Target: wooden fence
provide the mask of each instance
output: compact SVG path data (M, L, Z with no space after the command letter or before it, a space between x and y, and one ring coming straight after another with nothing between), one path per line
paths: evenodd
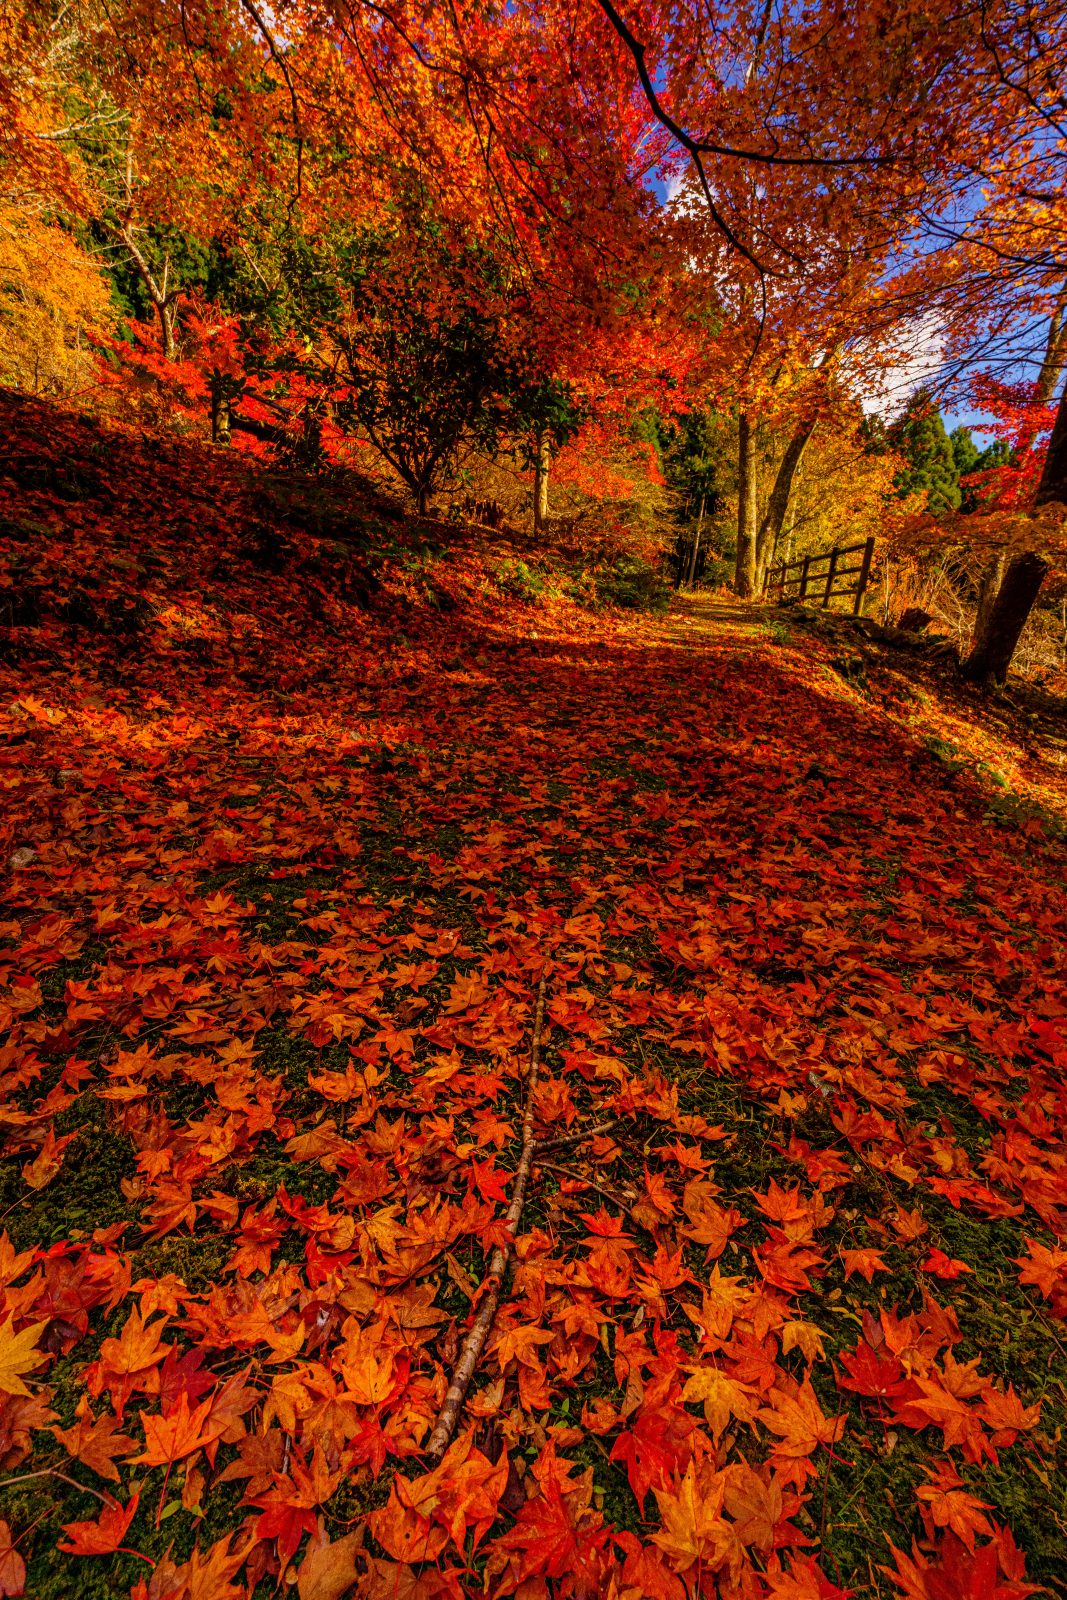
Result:
M782 602L789 600L812 600L827 608L832 598L839 597L853 598L853 613L858 615L869 579L874 547L874 537L869 537L864 543L846 547L838 547L819 555L809 555L789 563L781 562L768 571L764 587L764 599ZM858 564L848 565L848 557L859 556Z

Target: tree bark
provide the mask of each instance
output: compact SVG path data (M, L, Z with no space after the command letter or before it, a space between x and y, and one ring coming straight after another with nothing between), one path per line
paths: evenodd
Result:
M1004 682L1021 633L1036 601L1050 564L1036 551L1026 551L1007 559L999 588L989 610L985 627L962 666L964 676L976 682ZM1038 507L1055 502L1067 505L1067 391L1066 387L1061 396L1048 449L1034 503Z
M994 603L1004 577L1007 561L1007 557L1003 551L989 559L980 581L971 647L973 653L987 632Z
M1056 501L1067 505L1067 386L1064 387L1058 407L1040 482L1035 497L1036 508Z
M735 574L735 591L741 598L751 598L755 594L757 577L756 466L755 430L747 413L741 412L739 416L738 487L738 529Z
M176 326L177 306L181 291L176 289L168 290L169 262L165 268L162 283L157 280L143 253L136 242L131 225L128 221L122 224L119 234L147 291L160 322L163 351L167 361L175 361L177 354Z
M430 489L427 484L420 484L417 489L417 511L420 516L427 516L429 509L429 503Z
M538 436L535 466L534 503L534 532L542 532L547 525L549 514L549 499L548 495L550 466L550 456L549 441L543 432Z
M1007 562L1001 583L991 607L985 632L963 665L964 676L974 681L1004 683L1019 638L1035 603L1049 564L1035 552L1024 552Z
M806 447L817 425L814 420L798 427L791 438L779 467L766 511L759 528L756 543L756 583L761 588L768 563L777 547L787 512L793 484Z
M1067 309L1067 286L1064 295L1056 307L1050 320L1046 344L1046 348L1035 391L1035 401L1041 405L1047 405L1051 400L1057 382L1067 362L1067 329L1064 325L1064 316Z
M691 589L694 586L699 552L704 514L705 504L705 499L702 495L701 500L697 526L691 551L687 582L687 587Z
M991 559L981 579L971 648L963 669L966 676L978 680L995 674L986 670L987 638L993 620L994 606L1007 573L1008 562L1005 553L1000 553ZM1049 403L1067 360L1067 329L1064 325L1064 315L1067 310L1067 286L1051 317L1047 333L1046 346L1034 394L1035 403L1043 406ZM1067 500L1067 486L1061 485L1059 492L1046 495L1047 499ZM1045 464L1046 470L1053 455L1052 441ZM1062 419L1063 410L1062 403L1057 418L1057 427ZM1040 489L1035 503L1042 503Z
M175 361L177 353L177 345L175 329L176 315L176 305L173 299L158 302L157 309L160 320L164 353L167 360Z

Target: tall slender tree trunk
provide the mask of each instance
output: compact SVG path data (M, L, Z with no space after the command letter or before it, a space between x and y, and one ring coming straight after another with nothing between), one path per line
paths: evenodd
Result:
M534 528L537 533L543 531L547 525L549 514L549 497L550 451L547 435L543 431L538 435L536 450L534 492Z
M739 417L738 487L738 529L735 574L735 591L741 598L752 598L756 592L757 572L757 499L755 429L748 414L742 411Z
M1067 505L1067 386L1064 387L1058 407L1040 482L1035 497L1035 507L1055 502Z
M756 580L758 588L762 586L767 567L778 544L788 508L793 484L805 450L817 423L812 421L797 428L789 442L778 470L766 511L759 528L756 543Z
M975 642L962 668L964 676L976 682L1004 682L1022 631L1036 601L1050 564L1037 552L1025 551L1006 560L1000 585L990 606L985 628ZM1040 482L1035 497L1035 508L1058 501L1067 508L1067 391L1066 387L1061 396Z
M691 588L694 586L703 524L705 505L705 500L702 495L695 535L690 558L687 587Z

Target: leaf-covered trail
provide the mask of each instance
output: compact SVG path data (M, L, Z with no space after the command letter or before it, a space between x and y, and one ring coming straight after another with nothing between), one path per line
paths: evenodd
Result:
M309 1596L746 1596L1025 1594L1027 1578L1065 1593L1064 1316L1067 1312L1063 857L1038 828L988 816L988 797L842 678L813 643L776 644L763 623L698 605L653 623L511 604L494 585L492 557L466 546L384 566L372 609L322 541L296 533L271 572L243 533L244 492L223 474L203 500L181 499L184 467L126 459L96 499L21 487L14 561L34 607L2 672L9 910L1 931L5 1247L0 1255L0 1517L0 1585L16 1593L23 1556L34 1596L135 1594L139 1600L226 1600L291 1579ZM532 1000L543 970L549 996L536 1110L540 1140L513 1274L451 1451L432 1471L422 1455L503 1217L519 1144ZM134 626L94 626L128 592L132 560L141 610ZM72 621L69 572L101 575ZM128 531L152 503L149 542L130 551Z

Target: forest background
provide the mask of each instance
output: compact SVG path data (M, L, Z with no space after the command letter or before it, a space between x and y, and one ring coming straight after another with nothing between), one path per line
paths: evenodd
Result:
M974 678L1003 678L1022 632L1018 666L1047 680L1065 672L1067 604L1058 518L1032 512L1067 351L1063 209L1062 17L1057 6L982 5L959 14L916 7L815 8L646 6L626 19L612 4L445 7L228 3L102 5L9 6L0 27L0 97L5 119L0 271L3 382L309 471L374 478L446 518L521 522L608 562L623 600L655 601L675 538L704 547L692 575L757 595L773 561L877 536L873 607L886 622L919 607L954 641ZM980 417L981 445L962 427L946 437L939 404ZM923 386L904 394L918 347L937 351ZM516 581L537 586L536 559Z

